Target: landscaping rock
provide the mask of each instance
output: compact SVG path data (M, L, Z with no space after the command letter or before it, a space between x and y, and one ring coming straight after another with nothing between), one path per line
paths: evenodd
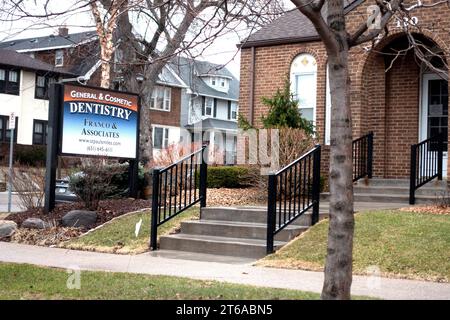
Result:
M14 222L13 221L1 220L0 223L0 239L5 238L11 237L16 231L17 229L17 224Z
M97 218L97 214L95 211L77 210L72 210L62 217L62 225L66 227L83 227L88 228L95 225Z
M50 228L50 224L46 222L41 219L37 218L28 218L22 223L21 227L25 228L34 229L45 229Z

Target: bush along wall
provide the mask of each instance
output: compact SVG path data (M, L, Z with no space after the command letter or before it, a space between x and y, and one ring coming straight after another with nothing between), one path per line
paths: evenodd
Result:
M14 146L14 160L19 163L23 165L36 166L45 166L46 158L46 145L22 145L18 144Z
M248 177L249 169L245 167L235 166L218 166L214 167L210 166L208 169L207 178L207 182L208 188L237 188L248 187L250 183ZM199 171L197 171L197 175L196 179L198 184L199 178Z

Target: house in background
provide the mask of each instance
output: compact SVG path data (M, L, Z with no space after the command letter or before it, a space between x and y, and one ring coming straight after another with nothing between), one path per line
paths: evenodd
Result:
M28 61L32 61L36 64L45 65L47 69L59 74L63 74L66 82L81 82L93 86L99 86L101 73L100 69L101 61L99 57L99 47L96 31L90 31L70 34L67 28L59 28L58 34L46 36L12 40L0 43L0 48L7 49L10 53L14 52ZM175 73L166 67L159 76L156 87L153 93L150 108L150 112L153 131L153 140L155 153L173 143L180 141L181 90L186 87ZM36 144L33 139L21 139L21 134L28 135L24 130L32 131L32 125L24 123L19 131L19 144ZM115 88L120 90L121 76L121 70L114 64L112 68L112 81ZM46 128L48 116L48 97L44 96L46 100L41 102L42 108L39 116ZM46 93L50 80L39 80L36 84L41 86ZM23 103L26 108L30 107L30 103ZM12 110L18 110L16 106L11 106ZM0 65L4 62L0 61Z
M16 118L16 128L14 137L14 141L19 144L29 145L33 144L38 145L42 145L46 144L48 112L48 84L58 80L64 77L74 77L75 75L65 69L56 67L12 50L8 50L0 49L0 145L1 147L0 156L4 156L10 140L10 130L8 130L8 120L11 113L14 113Z
M193 128L201 125L205 133L204 137L214 148L223 154L226 163L234 163L237 127L236 123L239 87L239 82L227 69L215 64L183 58L177 58L165 67L159 75L156 86L152 94L150 106L150 119L153 133L152 140L155 155L172 144L180 142L183 138L182 128L190 130L193 134ZM45 65L45 77L34 82L46 92L54 74L61 75L58 79L65 78L65 82L80 82L93 86L100 86L100 64L98 38L95 31L90 31L70 34L68 28L63 27L58 29L58 34L46 36L12 40L0 43L0 47L24 56L28 62L33 61L37 64ZM114 63L112 67L112 86L120 91L122 80L120 66ZM42 103L42 109L38 116L46 128L48 116L48 100ZM21 135L28 136L27 132L19 132L19 144L33 144L38 142L31 139L21 139ZM25 122L19 126L25 126L27 131L32 131L32 124ZM121 53L116 51L117 56ZM17 106L12 109L17 110Z
M170 68L176 72L186 85L187 89L183 91L181 115L180 121L181 127L186 128L191 134L192 141L199 141L208 142L211 150L214 152L215 162L226 164L235 164L236 158L237 123L239 88L239 82L227 68L223 66L209 62L185 58L181 57L177 57L169 63Z

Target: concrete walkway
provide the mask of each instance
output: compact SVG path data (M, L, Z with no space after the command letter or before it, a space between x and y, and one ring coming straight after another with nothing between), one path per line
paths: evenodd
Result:
M11 211L14 212L19 212L23 210L20 206L20 201L19 196L14 191L12 194L12 202ZM8 204L8 192L0 192L0 212L7 212Z
M229 263L196 261L181 258L173 259L169 253L160 252L157 254L149 253L132 256L128 255L119 255L51 248L0 242L0 261L4 262L27 263L37 265L64 268L78 268L82 270L97 270L145 274L177 276L208 280L213 280L268 287L292 289L315 292L321 292L323 279L323 273L297 270L290 270L258 267L252 266L250 261ZM377 277L353 276L352 295L362 295L387 299L450 299L450 284L443 284L428 282L382 278Z

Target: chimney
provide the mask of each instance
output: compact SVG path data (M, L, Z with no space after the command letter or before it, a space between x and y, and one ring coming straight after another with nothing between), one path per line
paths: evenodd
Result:
M67 27L63 26L64 27L59 27L58 30L58 35L62 37L67 37L69 33L69 29Z

